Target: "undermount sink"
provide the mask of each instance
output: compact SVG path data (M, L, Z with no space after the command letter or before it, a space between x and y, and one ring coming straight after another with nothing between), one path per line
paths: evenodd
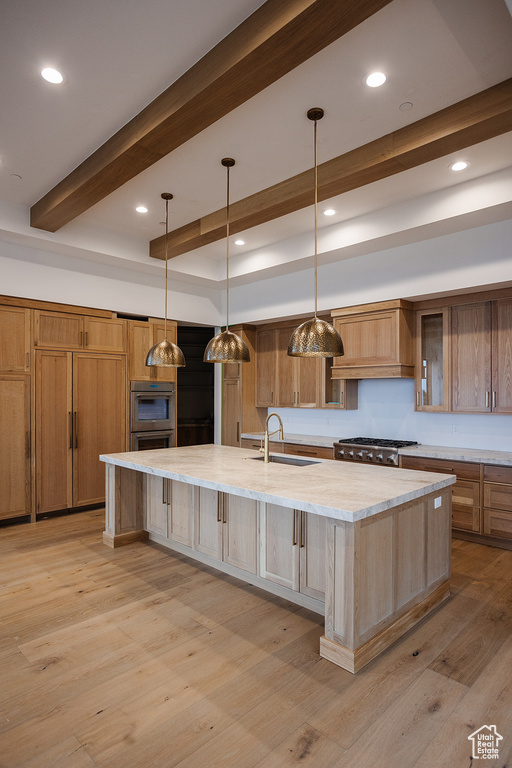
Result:
M271 455L269 457L269 462L289 465L296 466L304 466L318 463L322 463L318 460L315 460L298 457ZM259 455L261 456L251 457L252 460L264 461L264 455Z

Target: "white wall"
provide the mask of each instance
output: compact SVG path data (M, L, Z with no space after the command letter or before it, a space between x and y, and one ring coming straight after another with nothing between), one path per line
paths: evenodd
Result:
M319 256L318 285L318 301L319 311L358 304L397 298L415 297L440 292L453 292L512 280L512 219L467 230L324 265ZM309 269L298 273L231 288L230 293L230 314L232 322L257 322L281 316L298 315L312 311L314 307L313 270Z
M336 439L360 436L411 440L430 445L512 451L512 416L493 414L435 414L414 412L414 381L407 379L383 379L379 380L363 380L359 382L359 409L354 411L337 411L313 409L270 409L277 411L282 418L285 431L297 434L331 436Z
M164 311L164 284L162 274L146 274L141 271L117 268L106 264L92 263L80 258L48 252L12 243L0 242L0 294L80 305L137 315L163 317ZM215 326L221 322L220 308L221 298L219 291L183 282L169 281L168 312L169 317L180 321Z

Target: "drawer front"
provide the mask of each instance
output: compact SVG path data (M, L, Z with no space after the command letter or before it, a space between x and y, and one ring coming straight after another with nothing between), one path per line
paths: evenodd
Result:
M512 467L492 465L485 465L483 471L483 480L496 483L508 483L512 484Z
M475 481L465 480L458 480L452 487L452 503L464 506L474 506L479 507L480 503L480 483Z
M490 483L484 482L484 507L496 510L510 511L512 514L512 485L508 485L496 483Z
M440 472L446 474L456 474L458 478L480 481L480 465L476 463L444 460L410 456L401 456L401 467L408 469L416 469L426 471Z
M509 539L512 539L512 512L503 511L488 509L484 509L484 533Z
M321 447L314 446L285 443L284 448L284 453L308 457L326 459L333 459L334 457L333 448Z
M256 441L248 439L241 439L240 444L240 448L259 450L259 448L263 446L263 441Z
M480 532L480 511L479 507L473 507L452 503L452 528L474 532Z

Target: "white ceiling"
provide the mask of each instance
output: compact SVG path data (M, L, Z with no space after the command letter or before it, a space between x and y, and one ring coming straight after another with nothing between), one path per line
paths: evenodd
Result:
M238 200L313 166L313 125L305 116L311 106L322 106L326 115L318 126L318 162L335 157L512 77L512 19L505 0L395 0L371 18L161 160L54 234L29 228L28 208L190 67L261 4L258 0L87 0L2 0L0 6L0 238L70 254L79 252L81 258L155 273L163 266L148 256L148 240L163 234L161 192L171 191L170 224L171 230L222 207L225 202L225 172L219 160L228 154L237 160L231 175L231 201ZM329 219L320 215L319 262L351 257L415 232L418 238L512 216L512 137L510 133L354 191L328 202L339 212ZM313 210L305 209L244 232L245 247L232 246L232 274L238 283L307 267L312 259ZM190 281L223 287L225 240L173 259L172 272ZM38 73L45 64L62 69L66 80L60 87L46 83ZM369 89L363 83L363 76L374 69L386 72L388 79L383 88ZM472 165L458 175L448 170L449 161L464 158ZM133 209L142 203L150 212L142 216ZM406 101L413 106L408 110L399 109Z

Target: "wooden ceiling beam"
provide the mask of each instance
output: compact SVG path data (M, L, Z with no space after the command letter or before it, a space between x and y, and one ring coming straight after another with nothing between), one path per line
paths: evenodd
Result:
M144 170L358 25L388 4L391 0L268 0L173 84L37 202L31 208L30 222L32 227L54 232Z
M407 126L319 165L318 172L318 200L322 201L444 156L450 153L498 136L512 130L512 78ZM293 177L241 200L230 203L230 233L235 234L314 204L314 179L313 168ZM223 208L169 233L168 248L169 259L223 238L226 233L226 209ZM150 241L150 257L165 259L164 246L165 235Z

